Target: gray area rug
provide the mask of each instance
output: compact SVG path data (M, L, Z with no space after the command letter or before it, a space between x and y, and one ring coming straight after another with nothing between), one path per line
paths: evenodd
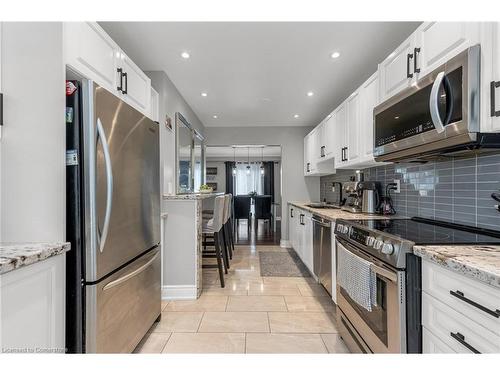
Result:
M311 276L307 268L293 249L287 249L287 252L259 252L260 270L260 276L283 277L309 277Z

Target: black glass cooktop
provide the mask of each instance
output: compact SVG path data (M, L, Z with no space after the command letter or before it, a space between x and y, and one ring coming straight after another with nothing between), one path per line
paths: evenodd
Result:
M376 230L398 237L402 239L411 241L418 245L435 245L440 244L445 245L458 244L500 244L500 232L468 226L437 221L415 217L410 219L365 220L348 220L351 222L360 224L370 229Z

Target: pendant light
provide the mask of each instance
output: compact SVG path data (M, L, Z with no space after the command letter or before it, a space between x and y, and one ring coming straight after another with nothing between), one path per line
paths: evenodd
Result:
M263 155L264 145L261 149L261 159L260 174L263 176L265 173L264 163L263 159Z
M251 170L249 158L249 151L250 147L248 147L247 150L247 164L248 164L246 168L246 174L249 175L250 175Z
M237 168L236 169L235 153L235 148L233 145L233 160L232 175L235 176L236 176Z

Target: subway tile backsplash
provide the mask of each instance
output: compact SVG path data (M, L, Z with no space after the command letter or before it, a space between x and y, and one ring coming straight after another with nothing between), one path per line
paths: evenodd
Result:
M365 180L373 180L380 181L384 189L386 184L391 182L395 179L399 179L401 183L401 194L390 193L393 199L394 206L398 214L406 216L419 216L434 219L477 226L490 229L500 230L500 213L493 207L496 203L491 197L491 193L500 191L500 155L482 155L465 159L461 158L455 158L444 161L429 162L425 164L390 164L363 170ZM336 201L338 197L338 191L332 193L332 185L333 181L342 182L347 182L351 176L355 175L355 170L338 170L335 175L321 177L320 192L321 200Z

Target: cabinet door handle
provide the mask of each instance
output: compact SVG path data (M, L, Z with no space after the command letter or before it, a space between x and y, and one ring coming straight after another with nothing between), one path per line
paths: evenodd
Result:
M325 155L324 151L325 147L326 146L321 146L320 151L320 157L324 157Z
M346 146L345 149L345 161L348 161L348 146Z
M490 105L491 117L500 117L500 110L496 112L496 98L495 94L496 88L500 87L500 81L492 81L490 84Z
M126 72L125 73L124 71L123 76L125 79L125 86L124 90L122 90L123 95L128 93L128 76Z
M117 68L117 72L119 75L120 83L119 81L119 86L117 86L117 90L120 91L124 90L123 89L123 72L122 68Z
M420 54L421 49L419 47L415 47L417 48L414 48L414 73L420 73L420 68L418 68L418 64L417 59L419 52Z
M451 337L452 337L455 339L464 346L471 351L476 354L482 354L478 350L471 345L465 341L465 336L458 332L456 333L450 332Z
M459 291L460 290L454 291L450 290L450 294L455 297L479 309L482 311L487 313L491 315L496 318L500 318L500 310L496 308L496 311L494 311L485 307L478 303L469 299L469 298L465 297L463 292Z
M407 54L407 78L412 78L414 74L410 73L410 59L414 58L413 57L413 54Z
M3 93L0 93L0 126L3 126Z
M342 149L341 147L341 161L345 161L344 156L344 148L345 150L344 146Z
M291 208L290 211L290 217L293 218L294 217L293 214L293 208Z

